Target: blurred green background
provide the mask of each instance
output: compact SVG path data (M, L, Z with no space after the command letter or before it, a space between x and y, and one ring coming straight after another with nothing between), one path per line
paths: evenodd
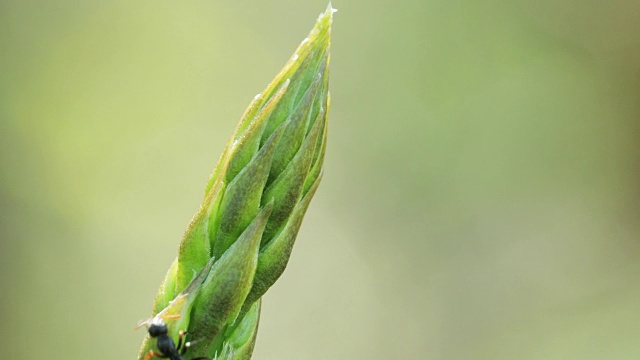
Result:
M266 297L254 359L638 359L640 355L640 145L640 3L632 0L603 1L384 1L336 0L332 52L330 132L324 180L308 213L287 271ZM176 253L180 236L199 205L205 182L245 106L279 71L326 5L324 1L43 1L3 0L0 4L0 332L3 356L13 359L135 359L144 332L131 329L150 314L153 295Z

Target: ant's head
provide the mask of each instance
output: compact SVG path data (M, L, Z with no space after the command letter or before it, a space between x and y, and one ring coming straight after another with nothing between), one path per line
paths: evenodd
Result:
M162 335L166 335L168 333L168 329L166 324L163 318L159 316L152 317L153 318L140 322L136 328L136 329L142 326L146 326L148 329L149 336L153 337L157 337Z
M148 328L148 332L151 337L156 337L161 335L165 335L169 332L168 331L167 327L163 319L159 317L154 317L151 321L149 326Z

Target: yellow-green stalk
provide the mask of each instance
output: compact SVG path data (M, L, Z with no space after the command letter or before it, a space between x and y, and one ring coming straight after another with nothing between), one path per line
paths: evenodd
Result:
M169 334L176 340L180 330L188 331L189 340L195 341L186 354L185 359L202 356L214 359L250 359L256 337L262 297L284 271L304 215L321 179L326 142L329 101L328 84L329 50L333 9L330 5L320 16L314 27L282 70L261 94L255 97L242 117L206 187L204 201L189 225L181 241L177 258L170 268L155 299L153 316L166 317ZM139 360L156 347L156 340L146 336L139 354Z

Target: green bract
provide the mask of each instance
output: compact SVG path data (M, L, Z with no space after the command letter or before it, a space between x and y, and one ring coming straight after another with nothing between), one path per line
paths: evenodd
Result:
M189 340L195 341L184 358L204 356L214 359L249 359L253 350L259 320L261 297L271 287L284 271L304 215L320 181L326 144L327 116L329 103L328 76L330 38L333 9L329 7L319 18L311 33L300 45L293 56L264 92L256 96L242 117L206 187L204 201L188 227L181 241L178 255L167 274L156 297L153 315L165 318L171 337L176 339L180 330L188 330ZM156 347L156 341L146 336L140 352L139 359Z

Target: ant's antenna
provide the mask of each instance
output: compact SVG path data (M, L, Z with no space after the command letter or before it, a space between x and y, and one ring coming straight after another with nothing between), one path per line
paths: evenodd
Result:
M144 326L148 328L153 324L155 323L159 323L164 320L169 319L178 319L182 317L183 316L179 314L165 315L161 315L159 314L154 317L145 320L141 320L134 328L135 331L143 326Z

